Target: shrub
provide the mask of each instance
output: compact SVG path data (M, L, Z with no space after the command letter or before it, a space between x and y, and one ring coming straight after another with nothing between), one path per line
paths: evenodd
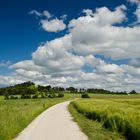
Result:
M9 95L7 94L6 93L4 99L7 100L9 99Z
M18 99L17 95L15 98L16 99Z
M31 95L26 95L26 99L31 99Z
M41 93L41 98L45 98L46 97L44 93Z
M81 95L81 98L90 98L90 96L86 93L85 93Z
M38 95L36 94L32 96L32 99L37 99L38 97Z
M57 97L64 97L64 94L63 93L59 93Z
M48 92L45 92L45 96L48 96Z
M27 95L23 94L21 95L21 99L31 99L31 95Z
M52 94L48 94L48 98L54 98Z
M48 94L48 98L56 98L57 97L56 94Z
M11 94L10 99L18 99L18 97L16 97L12 95Z

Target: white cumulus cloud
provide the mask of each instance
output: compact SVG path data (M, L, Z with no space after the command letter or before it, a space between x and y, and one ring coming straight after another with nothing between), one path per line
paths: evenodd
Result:
M60 20L56 18L56 19L49 20L45 19L46 20L41 20L41 23L42 27L45 31L52 32L58 32L64 30L66 27L65 22L64 24L63 20Z
M32 59L19 62L12 65L11 68L16 70L13 74L5 77L3 76L0 77L0 84L2 85L3 82L9 82L9 84L20 82L20 78L23 81L31 80L39 84L51 84L55 86L62 86L66 87L68 86L83 87L102 88L112 90L124 90L129 91L134 89L140 91L139 84L140 86L140 66L139 68L140 40L139 38L140 34L140 26L126 27L120 25L127 20L126 13L127 8L123 5L117 7L113 10L111 10L106 7L97 8L94 12L90 9L84 9L83 12L85 14L78 17L69 21L68 28L69 32L63 36L44 43L38 46L37 50L32 53ZM66 25L64 24L63 19L52 18L52 14L47 11L42 14L46 15L46 19L41 19L41 24L43 29L49 32L58 32L65 29ZM128 63L124 63L123 64L124 60L128 60ZM122 63L117 63L118 61L122 61ZM104 58L96 56L104 56Z
M58 32L63 30L66 29L66 24L64 22L65 18L66 20L67 15L65 14L59 17L61 18L59 19L55 17L54 16L54 15L49 12L50 11L45 10L41 13L36 10L33 10L28 13L32 15L36 15L36 16L41 18L40 22L42 29L48 32Z

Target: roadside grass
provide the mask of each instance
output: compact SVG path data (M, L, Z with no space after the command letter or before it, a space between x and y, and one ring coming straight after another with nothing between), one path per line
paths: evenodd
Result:
M74 94L65 94L65 97L61 98L55 98L49 99L51 98L39 99L28 99L10 100L4 100L4 99L1 95L0 98L0 140L10 140L18 135L18 133L22 131L30 122L42 112L51 106L64 101L73 99L79 97L80 97L80 95Z
M106 100L114 99L112 100L116 99L140 99L140 94L135 94L129 95L131 94L127 95L122 95L108 94L89 94L90 96L91 97L95 99L108 99Z
M140 140L140 96L131 96L131 98L127 96L125 97L121 95L117 96L119 97L114 96L106 98L102 98L93 96L92 99L81 99L73 102L72 104L75 109L85 118L88 119L86 118L90 119L91 123L88 124L89 126L96 121L100 122L101 125L111 131L114 132L121 134L127 139L130 140ZM88 121L84 121L83 124L79 123L80 127L83 127L84 124L88 123ZM89 135L86 131L88 131L87 126L87 128L83 130ZM80 121L81 119L81 117L79 117L79 120L77 118L77 122ZM90 133L90 128L89 131Z
M74 121L76 121L80 127L83 132L88 136L89 140L125 140L125 138L119 134L115 132L112 132L106 129L102 126L102 124L97 121L94 121L87 118L80 113L79 114L75 108L74 109L73 103L71 103L68 108L70 112L74 119Z

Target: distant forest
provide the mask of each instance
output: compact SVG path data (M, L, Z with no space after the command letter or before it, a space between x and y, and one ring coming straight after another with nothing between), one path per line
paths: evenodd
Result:
M29 81L27 82L26 82L12 86L1 88L0 89L0 95L3 95L7 96L12 95L22 95L24 97L26 95L36 95L41 94L42 96L43 98L43 96L48 94L50 95L54 95L56 93L74 93L76 94L81 93L85 93L102 94L139 94L134 90L130 91L132 92L127 93L126 91L120 92L111 91L103 89L91 88L86 89L82 88L78 89L74 87L70 87L66 88L62 87L53 87L50 85L45 86L39 85L34 85L36 84L30 81Z

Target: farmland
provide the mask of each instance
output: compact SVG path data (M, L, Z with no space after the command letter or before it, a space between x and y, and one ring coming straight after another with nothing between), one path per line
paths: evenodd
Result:
M84 126L84 124L90 127L92 123L96 123L99 122L101 126L102 127L111 132L118 133L119 135L123 135L126 139L131 140L139 140L140 138L140 96L138 95L125 96L121 95L95 95L90 99L81 99L73 102L71 105L70 109L75 119L78 123L83 131L88 135L90 139L93 139L92 133L93 133L95 132L90 129L89 132ZM81 124L79 119L87 119L89 120L85 120ZM76 120L76 117L81 114L83 115L81 117L79 116ZM74 113L75 109L79 114ZM89 124L85 124L89 122ZM100 129L99 132L101 132ZM104 139L106 138L101 138Z
M9 100L4 100L4 96L0 96L0 140L10 140L13 138L27 126L33 119L46 109L51 106L55 104L63 101L72 99L77 97L81 97L79 95L70 94L66 95L62 98L54 98L36 99L27 99Z
M131 96L125 95L93 94L89 94L91 98L87 99L79 99L71 103L69 107L70 112L81 128L91 140L93 139L96 140L100 139L101 140L124 140L125 138L139 140L140 128L139 120L140 118L140 95L129 95ZM4 96L0 96L0 140L10 140L16 136L37 116L46 109L53 105L64 101L73 99L80 98L81 94L64 93L66 94L63 98L41 98L33 99L18 99L4 100Z

